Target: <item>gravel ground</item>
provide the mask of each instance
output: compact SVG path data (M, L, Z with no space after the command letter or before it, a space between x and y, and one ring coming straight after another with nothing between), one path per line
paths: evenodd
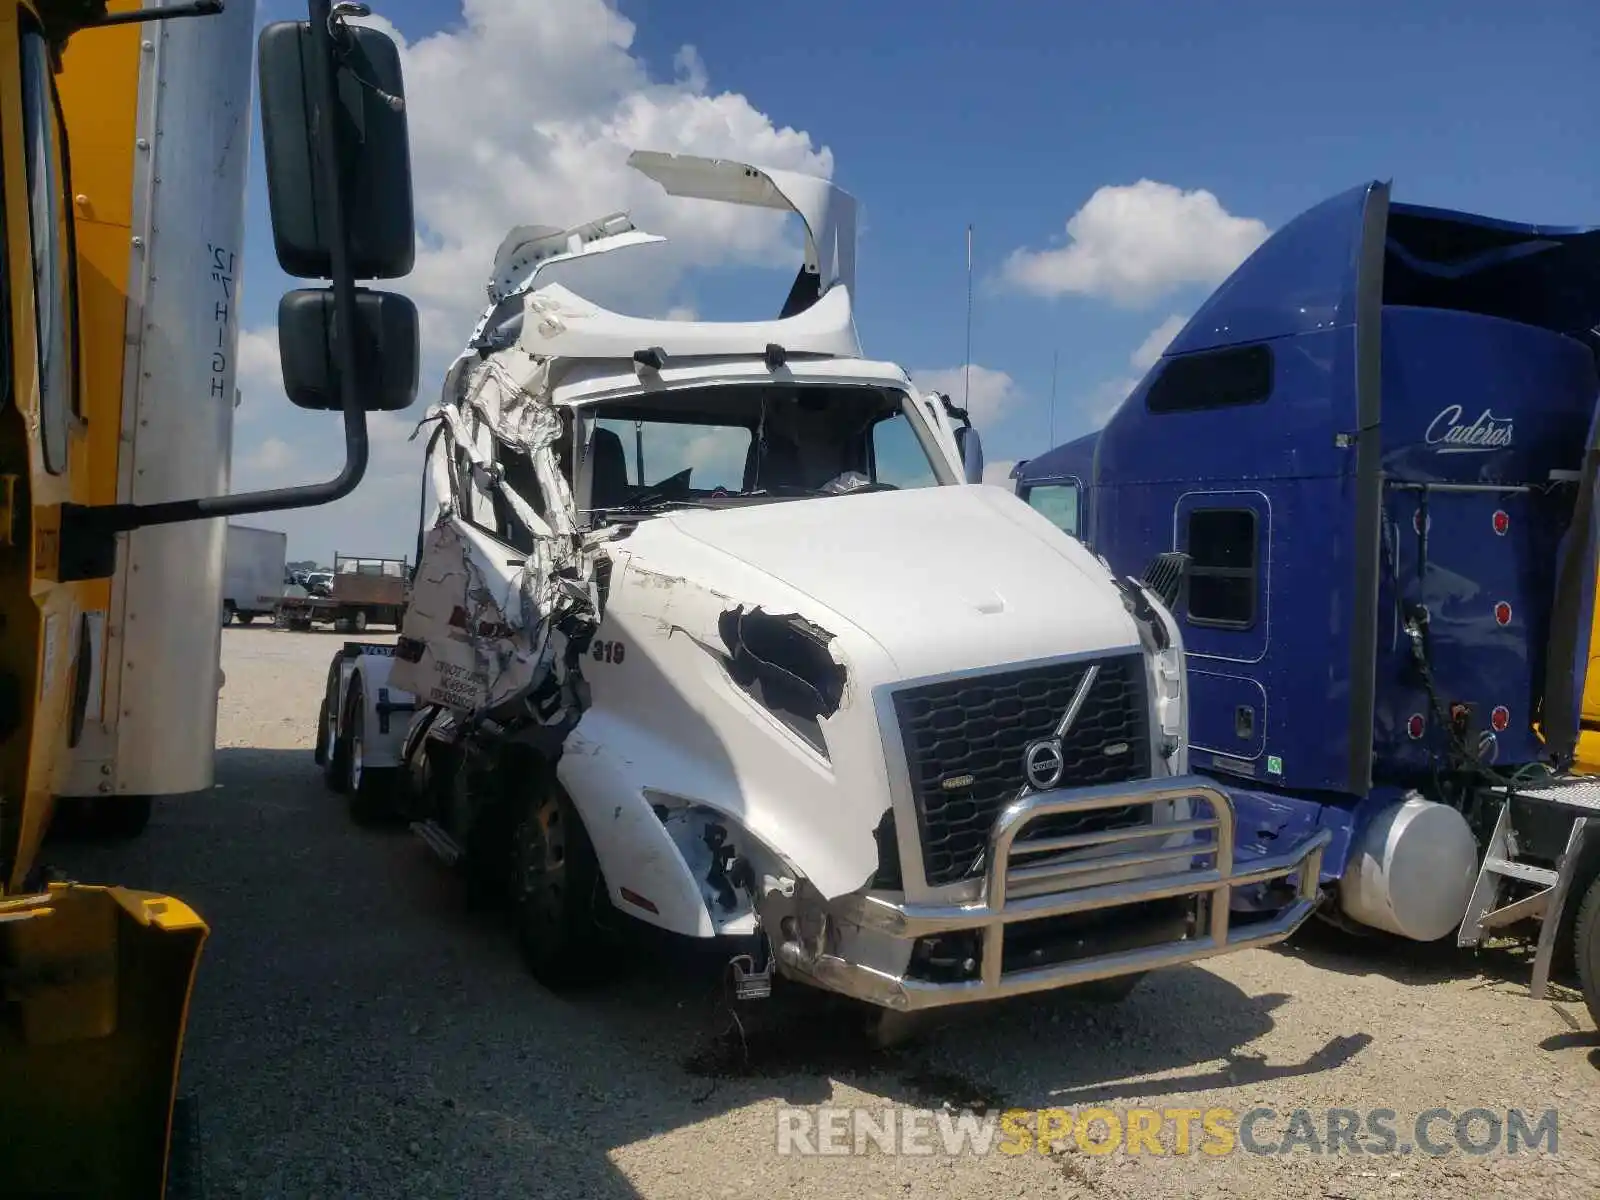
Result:
M652 948L591 995L557 998L528 978L501 923L465 907L458 886L410 833L358 831L322 785L310 753L317 701L336 636L232 628L225 630L216 786L211 793L161 802L144 837L119 847L52 843L48 858L77 877L167 890L193 903L212 925L190 1018L181 1090L198 1098L209 1196L374 1197L1054 1197L1574 1197L1600 1196L1600 1044L1580 1001L1530 1001L1525 958L1363 946L1325 930L1305 930L1294 945L1156 973L1118 1006L1045 998L968 1012L895 1052L872 1051L848 1014L806 993L739 1007L740 1031L720 997L715 961L674 949ZM1029 1109L1270 1107L1281 1115L1258 1126L1257 1141L1273 1145L1296 1108L1326 1134L1328 1108L1393 1109L1400 1143L1425 1109L1559 1110L1557 1152L1412 1154L1203 1153L1176 1154L1171 1124L1161 1136L1167 1153L1087 1153L1070 1135L1044 1152L910 1155L780 1156L777 1111L783 1105L862 1105L871 1116Z

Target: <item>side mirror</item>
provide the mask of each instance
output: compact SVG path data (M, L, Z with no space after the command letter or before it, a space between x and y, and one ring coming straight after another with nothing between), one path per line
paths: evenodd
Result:
M399 411L411 406L419 387L419 318L413 302L403 295L355 289L353 348L365 411ZM280 364L288 397L293 404L306 409L339 411L343 409L341 360L333 291L324 289L304 289L287 292L280 301L278 316Z
M406 276L414 266L415 246L412 183L401 64L395 43L380 30L347 24L336 15L328 26L334 61L333 119L340 127L337 189L342 205L348 269L354 279L386 279ZM310 22L278 22L263 28L258 45L259 87L268 196L277 257L285 273L298 278L333 279L336 231L330 218L337 190L322 153L318 72L326 67Z
M134 503L60 505L58 578L61 582L112 577L116 562L116 534L139 528L321 505L340 499L356 489L371 458L366 413L406 408L417 394L420 341L416 308L406 297L357 288L359 279L394 279L410 273L415 261L415 229L406 109L398 48L385 33L348 22L371 11L356 0L306 0L307 21L269 24L259 36L257 68L270 215L279 264L293 277L330 280L328 289L290 292L280 303L280 360L291 401L302 407L339 410L344 418L345 464L329 481L253 492ZM111 23L205 15L224 11L220 0L117 13Z
M956 443L961 454L966 483L979 483L983 482L984 458L981 440L977 430L969 425L957 428L954 432Z

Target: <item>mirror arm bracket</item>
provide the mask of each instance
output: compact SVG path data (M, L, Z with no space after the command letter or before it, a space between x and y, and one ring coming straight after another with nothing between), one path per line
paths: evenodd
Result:
M224 10L224 0L193 0L193 2L167 7L147 8L127 12L109 13L91 22L88 28L99 28L126 24L220 15Z
M136 529L203 519L308 507L338 500L354 490L365 474L369 456L368 432L354 336L336 337L347 460L336 478L323 483L249 493L140 504L93 506L63 503L60 510L57 578L61 582L111 577L115 573L116 535ZM322 173L327 182L328 221L335 318L339 331L355 330L355 282L350 272L343 170L345 127L340 119L317 120ZM323 115L336 113L336 48L330 22L330 0L308 0L310 23L316 61L312 66L314 102ZM207 7L205 0L191 8Z

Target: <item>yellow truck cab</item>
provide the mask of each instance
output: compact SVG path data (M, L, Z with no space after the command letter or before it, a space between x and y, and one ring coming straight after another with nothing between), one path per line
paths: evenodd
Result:
M407 406L415 395L416 313L404 296L356 288L355 279L393 279L409 272L413 254L409 167L399 54L384 33L348 23L366 6L307 0L307 21L269 25L254 42L255 0L199 0L141 8L132 0L0 0L0 216L4 253L0 307L0 1197L161 1197L185 1182L168 1168L182 1035L207 925L191 907L169 895L51 880L38 855L59 800L82 802L120 833L143 828L152 796L200 792L211 786L219 667L219 608L227 517L334 501L357 486L366 467L366 411ZM288 292L280 306L280 347L289 397L298 405L342 412L348 461L334 481L261 493L229 495L238 292L251 129L252 48L257 47L272 225L279 261L290 274L333 284Z

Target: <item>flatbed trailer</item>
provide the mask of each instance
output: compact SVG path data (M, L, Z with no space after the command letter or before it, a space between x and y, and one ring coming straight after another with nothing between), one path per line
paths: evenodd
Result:
M286 597L279 603L275 621L280 627L298 631L308 631L317 623L331 624L342 632L363 632L370 624L389 625L398 630L402 624L409 599L409 565L407 559L349 556L336 553L331 596Z

